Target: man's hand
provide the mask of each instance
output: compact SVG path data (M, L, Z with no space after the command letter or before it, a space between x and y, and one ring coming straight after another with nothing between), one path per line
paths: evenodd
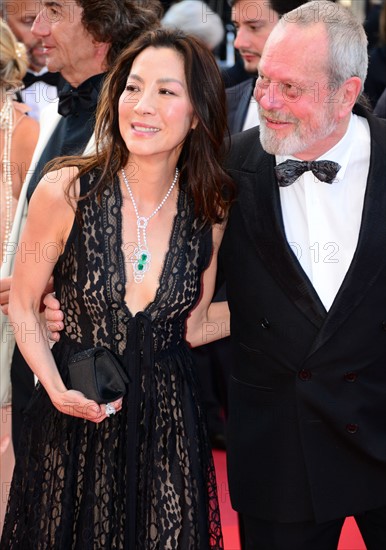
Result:
M2 279L0 279L0 306L2 311L4 315L8 315L9 296L12 279L11 275Z
M46 307L44 313L46 321L46 326L48 333L49 339L55 342L58 342L60 338L60 331L64 329L64 322L63 324L64 315L60 308L60 302L55 298L54 294L48 293L44 298L43 302Z

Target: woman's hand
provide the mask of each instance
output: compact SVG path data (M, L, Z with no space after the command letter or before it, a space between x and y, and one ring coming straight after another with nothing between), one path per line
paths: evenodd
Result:
M50 398L54 406L62 413L94 422L98 424L110 416L106 412L106 404L98 404L94 401L87 399L81 392L74 390L65 390L67 391L51 393ZM122 398L110 403L116 411L116 413L120 411L122 407Z

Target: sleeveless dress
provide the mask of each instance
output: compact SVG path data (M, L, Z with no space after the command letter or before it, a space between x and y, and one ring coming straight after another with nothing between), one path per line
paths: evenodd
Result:
M55 268L55 289L65 315L65 327L60 340L52 350L63 380L68 381L68 362L73 353L96 346L104 346L116 354L127 371L130 383L120 412L98 424L61 413L55 409L43 387L38 384L25 416L25 422L17 457L0 547L9 550L167 550L202 550L223 548L214 468L189 350L183 338L185 320L200 296L200 277L210 260L212 249L211 228L202 228L194 216L193 206L182 186L179 192L177 213L174 220L169 246L155 299L142 311L133 316L125 303L125 262L129 261L130 246L122 242L122 197L118 178L113 186L106 189L99 200L94 195L79 202L74 224L64 251ZM95 182L96 173L92 172L81 178L81 194L85 193Z

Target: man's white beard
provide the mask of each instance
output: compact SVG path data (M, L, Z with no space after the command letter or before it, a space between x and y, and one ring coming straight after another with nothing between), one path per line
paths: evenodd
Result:
M296 121L294 129L292 133L285 137L278 137L276 131L266 126L264 117L262 113L269 116L270 112L266 113L259 105L260 125L260 139L262 146L267 153L277 155L295 155L311 147L317 142L322 140L334 132L338 123L333 117L332 109L327 109L318 117L316 128L302 127L300 121ZM284 117L278 117L272 112L272 119L286 121ZM296 119L291 118L286 120L294 122Z

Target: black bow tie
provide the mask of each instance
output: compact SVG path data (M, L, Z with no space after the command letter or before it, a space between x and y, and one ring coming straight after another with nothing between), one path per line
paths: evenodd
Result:
M81 110L88 110L96 107L98 96L98 90L93 86L91 82L82 85L78 88L73 88L67 84L59 94L58 113L65 117L66 117L70 114L77 114Z
M60 79L60 72L46 72L40 75L35 75L31 72L27 72L23 79L23 83L25 88L29 87L36 82L43 82L49 85L57 87L59 83Z
M297 161L289 159L275 166L275 171L279 186L284 187L291 185L306 171L310 171L321 181L331 184L334 180L341 166L337 163L329 160L315 161Z

